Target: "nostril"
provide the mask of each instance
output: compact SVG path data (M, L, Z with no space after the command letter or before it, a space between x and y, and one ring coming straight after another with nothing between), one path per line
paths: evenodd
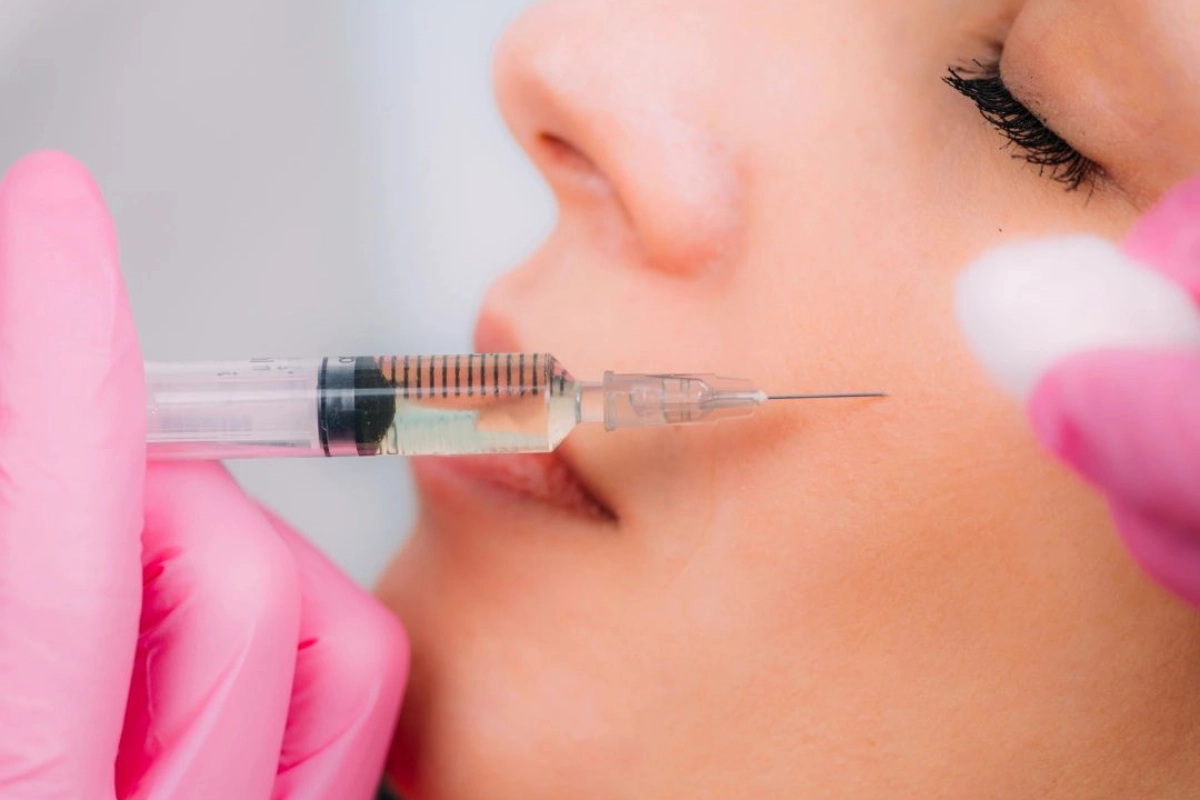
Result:
M574 145L567 140L553 133L541 133L538 137L538 145L548 165L558 170L601 178L603 174L595 162Z
M616 196L615 187L603 168L583 150L564 137L554 133L542 132L535 138L536 146L531 149L534 160L561 199L572 196L579 198L604 198L607 202Z
M559 136L549 133L541 133L539 137L539 142L549 158L564 167L576 170L597 173L599 172L594 162L575 146Z

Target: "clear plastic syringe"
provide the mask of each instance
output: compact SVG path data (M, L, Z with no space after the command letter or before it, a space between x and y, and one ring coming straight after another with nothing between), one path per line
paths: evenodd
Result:
M577 381L552 356L540 354L460 355L456 356L345 357L304 360L260 359L234 363L146 364L148 455L157 460L200 460L293 457L466 455L551 452L581 423L603 424L607 430L714 422L723 419L749 416L770 400L882 397L877 394L767 396L748 381L705 375L606 374L601 383Z

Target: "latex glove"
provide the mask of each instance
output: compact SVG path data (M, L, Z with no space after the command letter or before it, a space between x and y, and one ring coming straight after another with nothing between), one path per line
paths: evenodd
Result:
M42 152L16 164L0 185L0 795L7 800L78 800L82 798L368 798L379 780L407 672L407 643L395 619L341 575L291 531L245 496L218 464L145 467L143 370L117 261L114 232L99 193L81 167L64 155Z
M965 273L959 284L959 318L975 350L994 376L1026 402L1030 421L1042 445L1106 494L1123 539L1136 560L1157 580L1194 605L1200 606L1200 309L1200 179L1178 188L1138 223L1123 251L1094 239L1054 240L1005 248L985 256Z

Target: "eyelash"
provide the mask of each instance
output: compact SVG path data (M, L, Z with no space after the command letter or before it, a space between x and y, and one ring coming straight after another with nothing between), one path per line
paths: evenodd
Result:
M1022 159L1038 167L1040 176L1048 173L1051 179L1065 185L1068 191L1076 191L1086 184L1093 188L1102 170L1097 164L1081 154L1068 142L1060 137L1014 96L1002 80L998 63L985 64L975 61L975 67L967 69L951 67L944 82L975 103L982 116L1021 152L1013 157Z

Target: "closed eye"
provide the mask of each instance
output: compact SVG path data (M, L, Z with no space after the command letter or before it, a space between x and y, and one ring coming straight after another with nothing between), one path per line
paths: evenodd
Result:
M975 63L972 68L951 67L944 82L974 102L984 118L1007 139L1007 144L1021 151L1013 155L1038 167L1039 174L1065 185L1068 191L1075 191L1086 185L1093 188L1097 179L1104 173L1101 167L1080 153L1016 98L1003 81L998 63Z

